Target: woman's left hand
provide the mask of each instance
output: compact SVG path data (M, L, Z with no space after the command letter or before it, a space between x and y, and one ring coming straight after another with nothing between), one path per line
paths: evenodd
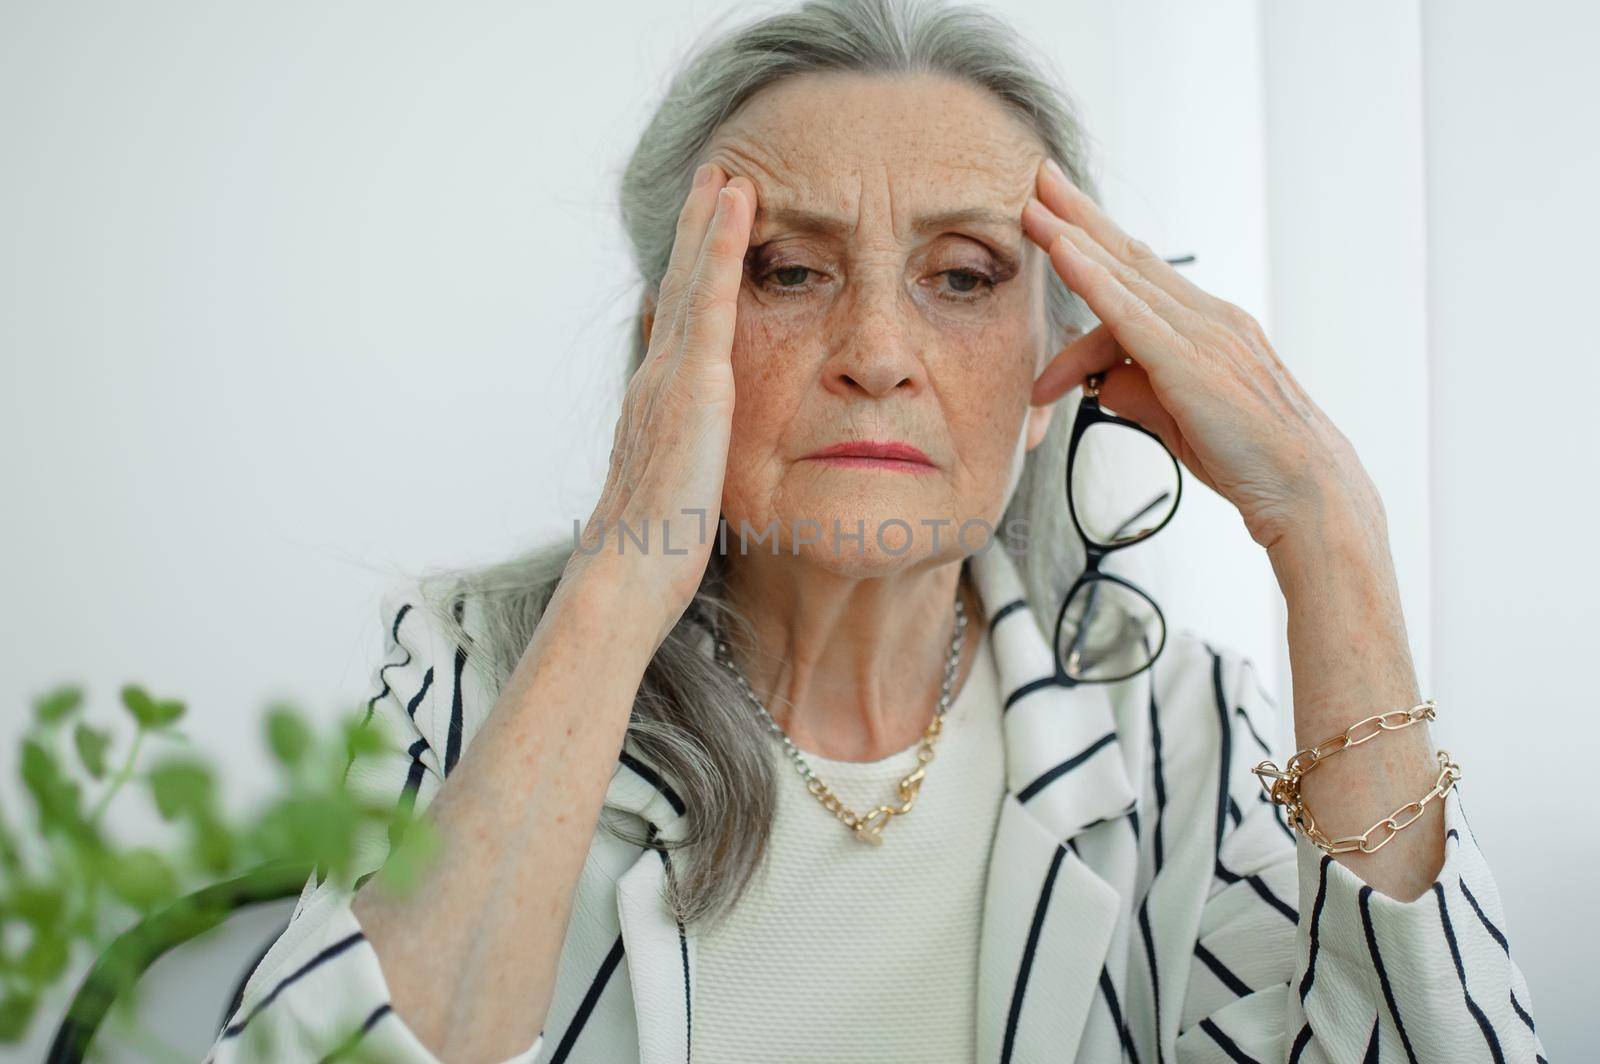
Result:
M1152 430L1194 475L1237 506L1253 539L1269 550L1286 537L1319 530L1325 523L1353 518L1359 526L1382 525L1382 500L1350 443L1300 386L1278 357L1258 322L1241 308L1200 289L1140 241L1130 237L1048 159L1039 169L1036 194L1023 209L1023 229L1047 253L1056 272L1100 319L1100 324L1059 351L1034 384L1031 403L1048 406L1094 373L1105 373L1100 393L1102 404Z
M1267 548L1286 601L1296 750L1342 733L1365 709L1416 705L1419 698L1381 500L1349 441L1308 397L1277 356L1258 323L1243 310L1196 287L1142 243L1130 238L1060 172L1041 166L1037 197L1023 209L1023 229L1047 252L1056 271L1102 321L1062 350L1034 383L1033 403L1052 403L1092 373L1107 371L1100 393L1105 405L1150 429L1200 479L1238 507L1253 538ZM1375 819L1429 791L1438 770L1426 727L1396 732L1378 767L1362 759L1338 759L1307 779L1302 792L1324 830L1336 836L1367 829ZM1444 819L1441 811L1370 854L1343 853L1334 857L1384 894L1408 902L1425 893L1443 865Z

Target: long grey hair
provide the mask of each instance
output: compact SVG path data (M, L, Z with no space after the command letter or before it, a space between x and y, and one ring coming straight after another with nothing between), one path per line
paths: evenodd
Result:
M1079 186L1095 197L1081 125L1071 99L1049 74L1049 67L1011 27L981 8L914 0L808 0L793 9L729 30L700 48L676 74L630 157L620 185L621 213L644 292L655 293L670 259L678 211L702 152L721 123L762 88L809 72L932 73L953 76L989 90L1021 119ZM630 747L670 780L687 807L687 833L676 849L668 902L683 922L720 918L741 894L765 853L782 765L773 755L773 737L730 676L703 652L710 624L734 641L750 631L726 598L727 557L714 550L695 599L657 650L643 676L627 727ZM430 609L463 646L495 692L501 689L526 647L575 547L569 537L484 567L432 571L422 579ZM1061 596L1083 567L1083 554L1066 509L1063 479L1071 417L1058 410L1044 441L1030 452L990 549L1006 549L1014 558L1039 627L1050 639ZM1088 319L1084 304L1047 269L1049 340L1053 349ZM647 352L637 321L623 381L630 379ZM469 641L453 607L469 596L478 622ZM621 836L627 829L601 817L606 828ZM627 836L638 845L664 845L659 841Z

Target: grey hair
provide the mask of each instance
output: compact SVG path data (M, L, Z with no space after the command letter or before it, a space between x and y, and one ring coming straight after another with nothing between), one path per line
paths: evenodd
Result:
M1049 74L1049 66L1013 28L982 8L919 0L809 0L726 32L699 48L674 76L627 163L620 187L621 215L645 293L656 293L671 256L677 216L697 164L719 126L755 94L782 80L814 72L949 75L989 90L1020 119L1079 187L1098 199L1087 165L1086 138L1071 97ZM703 649L711 627L734 640L751 631L726 597L727 559L714 550L695 599L663 641L643 675L626 732L635 750L671 781L687 808L685 837L679 841L635 837L602 815L605 828L637 845L657 845L683 851L668 885L668 903L681 921L717 920L736 902L763 859L774 813L779 771L770 732L744 699L742 689ZM502 688L525 650L575 548L565 539L490 565L431 572L424 582L430 611L452 632L496 692ZM1051 638L1060 597L1084 567L1082 547L1071 526L1062 487L1072 418L1063 409L1053 417L1044 441L1030 452L991 545L1013 555L1039 629ZM1047 269L1047 326L1052 349L1089 318L1081 301ZM631 378L648 350L637 320L623 382ZM477 633L469 638L459 621L462 597L473 598Z

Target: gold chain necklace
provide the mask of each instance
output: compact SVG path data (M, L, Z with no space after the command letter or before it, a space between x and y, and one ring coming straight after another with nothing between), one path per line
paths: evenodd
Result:
M815 774L798 749L756 696L744 675L732 658L727 644L717 632L715 639L716 659L730 670L753 706L766 718L770 730L780 739L811 794L862 841L881 846L883 829L893 817L910 811L919 792L926 766L934 757L933 747L942 730L945 715L951 703L951 690L959 668L967 617L958 589L955 610L956 621L935 713L920 741L917 756L918 767L897 783L900 805L880 805L863 817L845 806L834 792Z

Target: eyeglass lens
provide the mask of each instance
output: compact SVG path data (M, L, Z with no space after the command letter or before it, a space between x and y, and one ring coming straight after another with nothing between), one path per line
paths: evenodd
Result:
M1080 439L1071 470L1072 503L1079 528L1094 548L1111 549L1137 542L1162 527L1177 505L1181 487L1176 462L1160 441L1126 425L1104 422L1090 425ZM1149 665L1165 641L1164 621L1154 603L1142 592L1106 573L1093 573L1077 586L1066 605L1058 630L1060 663L1070 677L1085 681L1109 682L1138 673Z
M1079 440L1072 467L1071 490L1073 511L1084 535L1097 547L1112 547L1144 538L1168 519L1176 505L1180 490L1177 468L1169 451L1156 439L1137 430L1111 422L1090 424Z

